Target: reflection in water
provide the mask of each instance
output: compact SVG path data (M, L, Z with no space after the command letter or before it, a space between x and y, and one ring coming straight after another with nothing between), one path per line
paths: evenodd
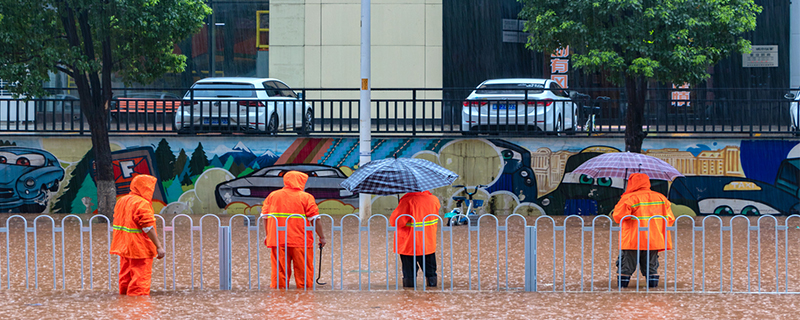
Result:
M286 292L220 291L190 291L155 293L150 297L127 297L109 293L77 292L7 291L0 302L0 312L7 318L17 319L29 318L153 319L223 318L228 319L252 318L287 319L453 319L469 318L492 319L551 319L555 318L618 319L672 319L793 318L797 302L796 295L695 294L681 293L676 294L614 293L562 293L482 292L426 293L409 291L335 292L304 292L291 290Z

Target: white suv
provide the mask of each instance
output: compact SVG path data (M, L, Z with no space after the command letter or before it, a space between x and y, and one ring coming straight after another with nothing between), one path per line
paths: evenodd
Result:
M222 77L218 78L207 78L197 81L183 97L181 106L176 110L174 124L178 133L185 133L191 130L198 132L223 132L236 131L273 133L291 128L300 133L310 132L313 127L313 110L309 104L303 103L297 93L280 80L271 78Z

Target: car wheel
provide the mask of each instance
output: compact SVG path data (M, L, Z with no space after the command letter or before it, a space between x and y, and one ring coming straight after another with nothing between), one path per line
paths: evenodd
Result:
M745 207L742 211L742 214L746 216L759 216L761 215L759 210L755 207L751 206L747 206L749 207Z
M732 208L728 206L719 206L721 207L717 207L714 211L714 215L733 215L734 212Z
M267 125L266 129L267 133L272 134L276 134L278 130L279 125L277 116L273 114L270 119Z
M305 114L305 115L304 119L305 123L304 127L297 133L300 134L308 134L312 132L313 130L313 118L314 120L313 114L313 110L308 110Z

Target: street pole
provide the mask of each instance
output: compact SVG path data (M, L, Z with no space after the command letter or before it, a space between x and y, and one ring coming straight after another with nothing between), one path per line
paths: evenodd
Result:
M360 140L359 153L360 157L359 166L363 166L371 160L371 100L370 91L371 85L369 80L370 76L371 41L370 22L370 0L361 0L361 71L360 70L361 78L359 124L359 132ZM359 214L362 221L368 219L371 214L371 195L362 193L359 196Z

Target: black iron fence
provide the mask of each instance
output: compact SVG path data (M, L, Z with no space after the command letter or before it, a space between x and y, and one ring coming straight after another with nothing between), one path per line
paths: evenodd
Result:
M622 89L572 89L548 96L529 93L521 98L492 95L486 99L468 100L449 93L455 90L410 88L406 89L372 89L372 133L379 135L424 135L428 134L525 136L532 135L557 135L604 136L624 133L628 106ZM131 93L116 97L109 103L108 131L114 133L157 133L174 132L182 134L215 133L288 134L316 135L327 134L357 134L359 130L359 89L333 88L329 89L302 89L284 92L278 96L255 93L246 97L222 94L207 98L187 89L185 94L164 91L125 89ZM798 99L788 99L789 89L670 89L650 89L645 103L643 130L648 133L736 134L753 136L762 134L797 135ZM89 127L77 96L58 92L45 98L0 98L0 132L46 132L89 133Z

